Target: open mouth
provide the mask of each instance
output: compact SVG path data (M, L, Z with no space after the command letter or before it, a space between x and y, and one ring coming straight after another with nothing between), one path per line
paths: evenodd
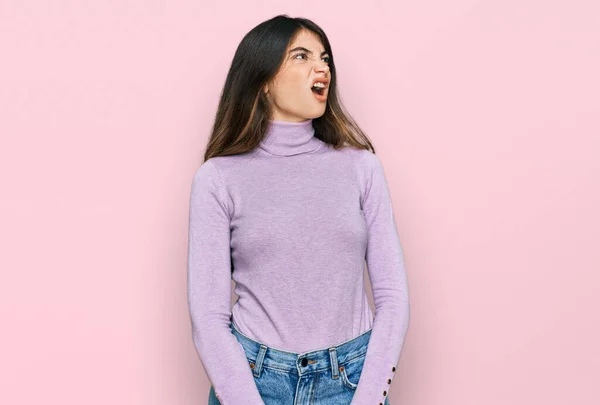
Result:
M325 88L319 87L314 87L314 85L311 89L312 92L322 96L324 93L325 92Z
M328 97L328 90L330 82L328 78L315 78L310 88L313 94L317 101L321 103L326 102Z

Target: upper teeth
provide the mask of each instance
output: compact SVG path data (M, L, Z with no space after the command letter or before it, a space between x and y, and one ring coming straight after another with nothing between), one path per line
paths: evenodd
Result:
M313 87L317 87L324 88L325 86L325 84L321 82L316 82L313 86Z

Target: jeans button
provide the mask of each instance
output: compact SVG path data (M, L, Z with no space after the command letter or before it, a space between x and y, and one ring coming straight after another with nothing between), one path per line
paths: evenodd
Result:
M308 362L308 359L307 358L303 358L301 364L303 367L307 366Z

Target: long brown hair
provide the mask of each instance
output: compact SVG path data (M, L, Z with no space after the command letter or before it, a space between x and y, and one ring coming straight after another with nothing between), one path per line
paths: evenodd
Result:
M238 46L231 64L221 95L211 135L208 142L204 157L205 161L212 157L239 154L251 151L260 143L267 131L272 111L272 107L262 89L276 74L283 63L287 48L298 31L304 28L313 32L319 37L329 57L330 79L328 97L324 114L320 117L312 119L316 137L338 149L348 145L375 152L374 147L369 139L342 105L337 90L335 60L327 37L322 29L308 18L292 18L283 13L261 23L246 34Z

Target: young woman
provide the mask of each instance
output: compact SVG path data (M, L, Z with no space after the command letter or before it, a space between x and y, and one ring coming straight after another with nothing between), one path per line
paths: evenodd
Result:
M189 214L188 299L195 347L211 383L208 405L387 405L390 385L394 377L409 324L409 296L403 256L383 167L367 137L345 111L338 98L335 66L331 46L323 30L308 19L279 15L255 27L243 38L236 51L224 86L203 163L193 176ZM365 259L372 288L376 317L371 311L365 289L364 274ZM238 299L231 309L231 279L235 280Z

